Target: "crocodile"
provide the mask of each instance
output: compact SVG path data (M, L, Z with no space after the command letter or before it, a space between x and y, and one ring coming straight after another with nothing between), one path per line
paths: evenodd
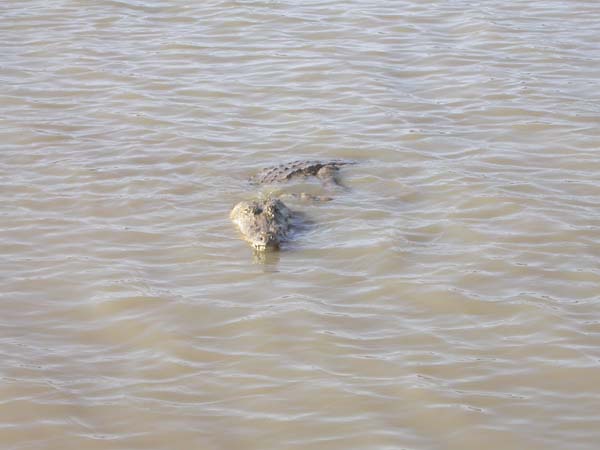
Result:
M281 199L268 196L265 200L243 201L237 204L230 213L230 218L238 227L245 240L257 251L278 250L280 246L289 236L294 223L295 213L288 208ZM319 178L326 187L341 186L336 176L341 166L354 163L349 161L333 160L329 161L298 161L267 168L249 180L254 184L270 184L284 182L297 177L302 178L313 176ZM331 198L308 195L303 193L298 195L303 199L322 200L327 200Z

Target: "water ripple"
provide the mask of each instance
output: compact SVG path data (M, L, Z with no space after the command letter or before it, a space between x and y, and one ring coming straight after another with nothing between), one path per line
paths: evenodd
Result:
M481 448L588 449L598 443L598 324L600 216L598 209L598 93L597 4L583 1L505 2L473 6L472 2L359 1L177 1L112 0L92 5L78 0L43 2L5 1L2 14L0 206L1 287L0 352L0 440L10 449L202 448L213 449ZM350 159L359 163L340 172L347 189L325 205L289 201L312 224L280 253L254 257L227 218L234 203L258 194L245 180L263 166L301 158ZM281 189L321 190L316 183Z

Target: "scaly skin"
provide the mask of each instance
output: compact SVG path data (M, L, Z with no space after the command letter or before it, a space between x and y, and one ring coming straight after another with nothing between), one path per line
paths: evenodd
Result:
M337 184L335 177L337 172L341 166L354 163L347 161L336 160L328 161L303 161L302 160L267 168L251 179L254 184L269 184L287 181L296 177L304 177L315 176L321 179L324 183Z
M292 213L282 201L278 199L269 199L249 202L243 201L237 204L233 209L230 214L231 219L238 227L244 237L254 249L261 251L268 250L275 250L279 249L281 242L285 240L290 230L290 222Z

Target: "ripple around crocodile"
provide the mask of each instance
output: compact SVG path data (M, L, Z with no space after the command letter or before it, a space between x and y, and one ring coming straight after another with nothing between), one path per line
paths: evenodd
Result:
M289 237L293 222L292 218L294 214L284 203L281 199L269 197L263 200L243 201L237 204L230 213L230 218L238 227L245 240L256 250L261 251L279 249L281 244ZM326 161L304 161L300 160L267 168L249 180L254 184L270 184L287 181L293 178L314 176L320 179L326 188L338 185L337 174L341 166L355 163L351 161L334 160ZM316 199L329 199L324 197L300 194L301 197Z

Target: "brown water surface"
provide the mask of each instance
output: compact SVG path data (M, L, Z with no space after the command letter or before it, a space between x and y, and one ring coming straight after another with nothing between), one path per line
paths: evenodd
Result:
M0 8L0 436L2 450L168 449L239 450L457 449L595 449L600 441L600 7L599 1L487 1L105 0L4 0ZM300 158L356 160L341 172L345 186L330 203L289 202L304 214L307 225L282 252L257 259L229 221L228 212L237 201L254 198L259 190L245 181L261 167ZM316 183L288 188L321 190Z

